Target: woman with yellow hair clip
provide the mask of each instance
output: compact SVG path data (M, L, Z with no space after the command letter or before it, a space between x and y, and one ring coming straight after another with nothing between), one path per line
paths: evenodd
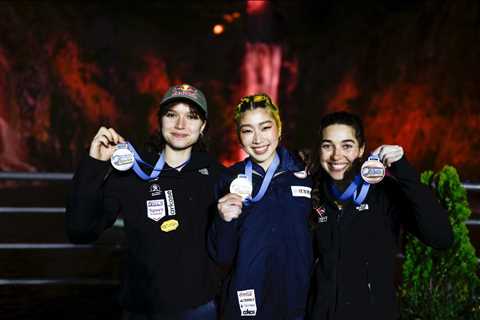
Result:
M301 160L279 145L282 126L278 108L267 94L257 94L243 98L236 108L235 117L237 132L242 147L249 157L231 167L231 175L220 182L218 190L221 196L217 205L218 213L213 222L209 232L209 249L211 254L218 263L231 267L231 272L225 286L225 295L222 307L225 319L241 319L246 316L253 319L278 320L298 320L304 318L308 290L313 261L308 218L311 211L311 181Z

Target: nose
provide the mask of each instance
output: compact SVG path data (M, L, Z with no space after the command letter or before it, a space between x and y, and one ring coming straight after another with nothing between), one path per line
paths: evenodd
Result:
M182 116L179 116L177 119L177 120L175 124L175 128L180 129L186 128L185 127L185 123L186 119Z
M334 147L333 149L332 156L331 154L332 159L337 160L341 158L341 149L339 148Z
M253 137L253 141L251 141L255 144L259 144L261 141L260 133L256 131L255 130Z

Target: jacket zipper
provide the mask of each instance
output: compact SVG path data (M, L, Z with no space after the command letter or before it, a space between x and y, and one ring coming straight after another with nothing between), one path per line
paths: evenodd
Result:
M334 295L333 295L335 300L332 315L335 314L339 303L338 280L338 274L337 269L338 271L338 265L341 260L341 234L340 222L343 215L343 208L337 206L336 229L337 229L336 233L337 241L337 254L336 261L337 265L334 269L334 280L335 282L333 288L334 286Z
M372 285L370 280L369 271L369 264L368 260L366 261L365 262L366 274L367 286L369 298L370 304L374 304L374 297L372 291Z

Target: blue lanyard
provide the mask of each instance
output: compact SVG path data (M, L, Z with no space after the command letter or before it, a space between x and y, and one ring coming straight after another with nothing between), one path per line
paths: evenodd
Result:
M154 166L142 160L141 158L134 148L130 143L127 143L129 150L133 153L135 161L134 160L133 168L134 172L142 179L148 181L157 178L160 174L165 164L164 152L161 153L159 158ZM149 176L140 168L139 163L143 164L153 169ZM177 169L187 164L191 160L189 159L173 169Z
M256 195L252 198L250 197L245 200L244 204L247 206L253 202L257 202L261 200L266 192L276 170L280 164L280 160L278 154L276 153L274 158L267 171L265 176L262 181L260 189ZM252 176L253 169L252 168L252 163L249 158L246 163L245 170L245 174L252 185L253 185Z
M357 190L358 186L361 181L361 176L357 175L344 192L341 194L337 187L332 183L331 188L332 193L338 200L343 201L349 200L351 198L356 205L361 205L365 199L368 193L370 186L370 184L364 181L361 187L360 192L357 196Z

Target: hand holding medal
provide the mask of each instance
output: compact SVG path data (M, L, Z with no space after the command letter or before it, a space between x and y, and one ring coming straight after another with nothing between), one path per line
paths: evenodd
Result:
M395 162L401 159L404 155L404 151L402 147L397 145L382 145L373 151L371 155L366 162L362 165L361 172L362 178L367 182L371 184L377 183L381 181L385 175L385 167L389 167Z
M375 149L372 153L372 155L378 155L379 160L388 168L389 167L395 162L399 160L403 157L404 153L404 151L402 147L398 145L383 145Z
M111 159L112 156L116 149L117 144L125 142L124 138L117 133L113 128L108 128L101 126L91 143L89 154L92 158L103 161L107 161Z

